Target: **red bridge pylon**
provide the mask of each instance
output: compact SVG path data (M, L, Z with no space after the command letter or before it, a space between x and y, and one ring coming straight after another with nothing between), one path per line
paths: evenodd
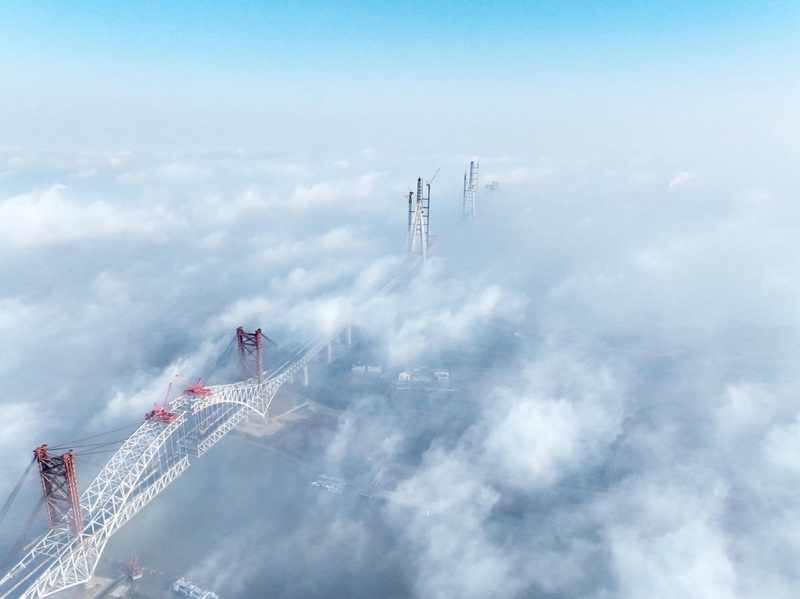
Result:
M254 377L256 377L259 383L263 382L264 373L263 364L263 354L262 333L260 328L253 333L246 333L242 327L238 327L236 332L237 336L241 376L243 380Z
M67 522L76 535L81 533L84 525L81 511L80 500L74 466L74 452L71 450L61 456L49 454L46 443L34 450L35 457L38 463L48 519L51 528L56 528Z

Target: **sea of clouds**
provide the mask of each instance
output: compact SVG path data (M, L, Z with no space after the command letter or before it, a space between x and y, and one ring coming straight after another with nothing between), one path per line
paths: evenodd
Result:
M60 443L138 422L175 375L207 376L240 324L288 345L352 323L391 371L457 358L474 369L449 397L419 398L400 404L369 396L347 406L319 464L292 464L226 439L123 530L144 560L166 562L225 597L512 597L612 599L795 597L800 557L800 397L798 316L800 233L796 180L784 163L662 158L623 153L555 158L519 154L481 157L481 194L475 223L460 220L462 175L471 157L467 154L399 155L381 147L311 156L272 148L158 153L142 151L80 152L0 147L0 453L0 498L8 496L39 443ZM375 467L416 457L397 491L430 508L422 514L395 503L345 501L307 485L319 471L346 472L353 467L355 431L366 421L377 433L369 463ZM374 289L402 268L408 190L440 168L432 189L431 232L437 236L436 252L407 285L383 296ZM0 533L0 547L8 547L28 509L18 508ZM35 503L36 485L30 479L19 500ZM493 180L501 184L491 197L482 185Z

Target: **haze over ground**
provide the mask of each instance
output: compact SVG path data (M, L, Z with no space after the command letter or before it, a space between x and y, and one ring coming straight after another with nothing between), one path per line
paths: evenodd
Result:
M200 583L226 589L222 597L315 596L631 598L793 598L798 584L800 460L798 209L800 8L794 3L667 2L655 7L624 2L467 4L455 3L144 3L128 6L106 3L5 2L0 10L0 264L1 498L7 497L38 444L62 442L138 421L176 372L198 377L211 368L239 324L291 343L351 322L372 338L388 369L412 367L455 355L505 368L485 372L456 399L396 406L374 397L349 407L321 465L333 471L350 463L352 426L367 420L387 439L372 461L388 464L424 436L428 446L404 489L431 505L431 516L413 515L391 504L363 508L314 491L305 473L233 444L220 444L124 530L153 561L194 548L181 565ZM406 291L377 298L373 286L399 267L405 233L405 192L438 169L430 217L438 252ZM462 171L479 156L482 183L500 181L499 194L479 196L478 219L469 227L460 222ZM0 545L5 549L14 530L2 531ZM20 497L36 498L33 484Z

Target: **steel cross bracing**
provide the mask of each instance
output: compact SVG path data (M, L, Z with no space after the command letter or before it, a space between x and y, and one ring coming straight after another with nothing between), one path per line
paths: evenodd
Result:
M0 581L0 585L10 583L10 587L1 597L8 597L27 583L31 583L20 597L31 598L45 597L57 591L88 581L110 536L188 467L188 457L176 441L187 419L182 415L171 423L146 421L125 442L101 471L81 498L80 504L85 524L82 534L73 534L66 521L43 536L20 562Z
M184 395L173 401L169 411L179 416L170 422L159 420L146 420L121 446L81 496L80 505L85 526L80 535L71 530L66 519L39 539L19 563L0 580L0 598L39 599L90 580L108 540L116 531L188 468L190 455L201 456L251 412L265 417L277 390L305 366L338 335L317 337L277 369L273 376L261 383L255 378L234 384L210 386L211 395L207 397Z

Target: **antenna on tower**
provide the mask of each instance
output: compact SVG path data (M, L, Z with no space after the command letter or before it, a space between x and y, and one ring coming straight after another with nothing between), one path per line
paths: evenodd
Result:
M426 227L426 246L430 247L429 246L429 233L430 211L431 184L438 174L441 168L437 168L437 170L434 174L432 178L428 181L426 185L427 189L427 194L425 210Z
M478 175L479 163L476 161L470 161L469 178L467 178L467 173L465 173L464 178L463 205L462 216L464 220L473 221L476 215L476 207L478 188Z

